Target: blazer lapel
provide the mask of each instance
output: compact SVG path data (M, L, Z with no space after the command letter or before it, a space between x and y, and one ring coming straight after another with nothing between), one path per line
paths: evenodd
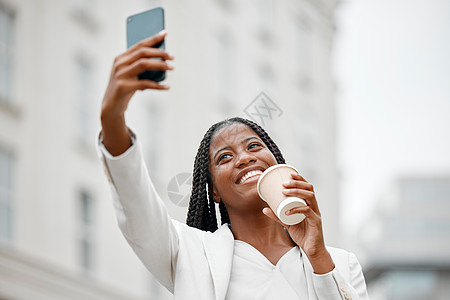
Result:
M217 231L212 234L208 234L204 235L204 241L205 251L208 261L214 285L215 296L216 300L221 300L225 299L231 273L233 251L234 247L234 238L227 224L223 224Z

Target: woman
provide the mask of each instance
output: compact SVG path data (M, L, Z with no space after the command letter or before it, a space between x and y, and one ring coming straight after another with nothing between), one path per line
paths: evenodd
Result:
M361 268L354 255L343 250L325 246L320 215L313 187L301 175L293 174L291 180L284 184L284 195L304 198L308 206L292 209L289 213L302 213L307 217L300 224L288 226L282 224L256 191L256 182L261 172L273 165L284 162L281 152L263 129L253 122L237 117L213 125L207 132L202 140L194 163L193 186L186 225L170 219L163 203L151 183L142 156L139 140L126 126L124 115L130 100L136 90L170 88L155 82L137 79L137 75L145 70L154 69L173 70L172 66L166 62L174 57L165 51L149 47L163 40L167 32L162 32L132 47L116 58L102 105L102 132L99 143L102 159L110 182L120 228L130 245L144 264L165 287L174 294L175 299L368 299ZM222 226L218 228L214 203L219 204Z

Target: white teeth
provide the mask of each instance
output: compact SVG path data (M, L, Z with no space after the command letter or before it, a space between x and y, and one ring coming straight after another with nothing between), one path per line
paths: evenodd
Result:
M257 175L261 175L263 172L259 170L255 170L251 171L247 173L240 179L239 183L243 183L244 182L249 178Z

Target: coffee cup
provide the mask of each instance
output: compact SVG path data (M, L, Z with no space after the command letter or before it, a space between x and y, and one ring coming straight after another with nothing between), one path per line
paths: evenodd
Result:
M289 197L283 194L282 192L284 188L282 184L285 182L292 180L291 173L300 173L293 167L286 164L279 164L270 167L263 172L258 179L257 190L259 195L269 206L281 221L282 222L287 225L294 225L303 221L305 217L304 214L299 213L290 215L286 215L286 211L296 207L306 206L307 204L304 200L297 197Z

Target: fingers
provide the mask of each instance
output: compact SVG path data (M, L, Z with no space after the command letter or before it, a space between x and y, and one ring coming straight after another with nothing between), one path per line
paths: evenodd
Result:
M116 69L120 69L133 63L141 59L146 58L161 58L163 61L168 60L173 60L174 56L170 54L163 50L159 49L146 47L142 47L135 50L127 55L119 57L116 61L115 64Z
M297 197L305 200L308 206L310 206L316 213L320 215L320 213L312 184L308 183L302 176L296 173L291 173L292 180L283 183L284 191L283 189L283 194L289 197Z
M117 63L126 61L128 59L133 55L138 56L134 59L139 59L139 52L144 50L140 49L152 49L153 54L150 56L155 57L160 57L163 59L168 59L173 60L174 56L169 54L165 51L160 49L154 48L150 48L163 40L167 33L164 29L163 31L153 36L143 40L129 48L129 49L115 58Z
M309 183L299 174L295 173L291 173L291 176L292 180L286 182L282 185L287 184L294 185L297 187L312 191L314 190L313 187L313 185Z
M131 81L130 84L130 88L134 89L135 90L156 89L161 90L166 90L170 89L170 86L168 85L159 84L159 83L149 80L139 80L137 81Z
M288 196L289 197L298 197L307 201L307 203L313 200L315 196L314 192L309 191L297 188L287 188L282 191L284 195Z
M285 189L284 188L283 193L287 196L300 196L300 198L307 200L312 200L315 196L314 190L312 185L310 183L300 180L304 178L300 176L300 175L292 173L292 177L293 179L282 184Z
M295 207L287 211L286 210L286 215L300 214L304 214L306 218L316 216L316 213L308 206L302 206L300 207Z
M306 220L308 220L308 224L312 225L316 227L321 227L321 218L320 214L316 213L310 206L305 206L301 207L297 207L293 208L290 210L286 211L286 215L301 214L305 215Z
M164 29L159 33L140 42L131 47L125 52L116 57L113 66L112 75L118 78L122 78L130 76L133 77L147 70L173 70L173 66L167 63L166 60L173 60L174 56L161 49L151 47L163 40L167 33Z
M139 48L144 47L151 47L163 41L167 34L167 30L163 30L161 31L155 35L143 40L129 48L130 51L132 52Z
M288 189L285 189L281 192L288 197L296 197L305 200L306 204L313 209L316 213L320 215L320 213L314 192L303 190L301 189L292 188Z
M128 94L126 93L131 93L133 94L136 90L155 89L162 90L166 90L170 89L170 85L165 85L149 80L140 80L126 79L124 80L118 80L116 84L116 89L119 93L121 95ZM122 96L117 96L112 97L121 99ZM127 99L132 97L130 95ZM126 106L125 104L125 108L126 110ZM106 105L105 103L104 106ZM117 104L112 104L115 105Z
M167 62L153 59L141 58L132 64L125 67L116 73L118 78L131 77L135 77L139 74L147 70L172 70L175 68Z
M283 226L285 226L279 219L275 214L269 207L264 207L262 211L263 213L274 221L278 223Z

